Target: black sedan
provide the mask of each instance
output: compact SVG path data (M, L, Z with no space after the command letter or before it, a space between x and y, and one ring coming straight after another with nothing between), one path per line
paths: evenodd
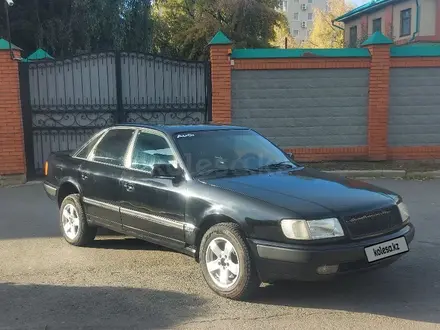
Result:
M94 239L99 226L165 246L192 256L199 262L206 282L219 295L234 299L243 299L250 296L261 283L287 279L315 281L353 272L373 269L390 264L407 252L415 231L409 220L408 210L399 195L363 182L348 179L305 168L293 161L292 157L255 131L243 127L203 125L197 126L167 126L121 125L100 131L76 151L52 153L45 165L46 179L44 185L47 194L58 203L60 210L60 228L66 241L76 246L85 246Z

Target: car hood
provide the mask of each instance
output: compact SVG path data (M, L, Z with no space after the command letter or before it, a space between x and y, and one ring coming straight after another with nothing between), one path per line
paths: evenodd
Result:
M325 213L332 213L337 216L341 216L380 209L393 205L399 197L397 194L364 182L345 178L311 169L300 168L294 170L264 173L252 175L210 179L204 180L207 184L247 196L277 206L282 207L306 218L314 216L321 216Z

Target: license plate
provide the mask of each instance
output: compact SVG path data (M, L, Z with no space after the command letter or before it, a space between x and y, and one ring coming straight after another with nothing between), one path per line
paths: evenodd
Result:
M368 262L372 262L389 257L403 253L408 252L409 250L405 237L401 237L399 238L384 242L365 248L365 253L367 257Z

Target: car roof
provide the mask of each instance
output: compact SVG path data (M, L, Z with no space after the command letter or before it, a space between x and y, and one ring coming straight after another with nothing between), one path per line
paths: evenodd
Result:
M120 124L113 127L113 128L122 127L145 128L153 129L162 132L166 134L172 135L178 133L193 132L204 131L227 130L247 130L250 128L245 127L226 125L200 124L202 125L158 125L136 124Z

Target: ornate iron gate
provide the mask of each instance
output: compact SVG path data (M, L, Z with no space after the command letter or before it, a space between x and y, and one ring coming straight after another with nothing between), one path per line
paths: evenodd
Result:
M150 54L119 52L103 52L50 61L22 63L20 69L20 83L28 173L30 176L41 173L45 159L53 151L75 149L99 129L119 123L182 124L195 124L204 123L208 120L211 96L210 85L210 69L209 62L176 60Z

